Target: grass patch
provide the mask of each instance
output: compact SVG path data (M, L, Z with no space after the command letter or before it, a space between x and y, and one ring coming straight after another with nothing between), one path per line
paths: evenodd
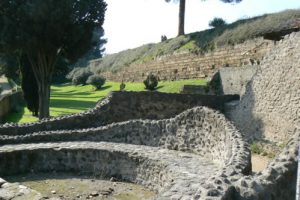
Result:
M256 143L252 143L254 144L251 144L250 148L252 153L258 154L262 154L263 152L263 148L259 147L261 146Z
M120 83L118 82L106 82L104 86L99 90L95 91L94 87L90 85L80 86L76 86L69 84L55 85L51 87L50 114L52 116L58 116L65 115L82 112L87 110L95 106L98 101L107 96L109 92L114 91L119 91ZM207 80L179 80L181 81L165 82L159 82L157 91L161 92L174 93L179 93L183 85L189 84L190 85L203 85L207 84ZM19 122L21 123L32 122L39 120L35 117L33 117L28 109L24 107L21 111L16 113L12 113L6 117L6 122ZM126 84L125 91L145 91L144 83L125 83Z

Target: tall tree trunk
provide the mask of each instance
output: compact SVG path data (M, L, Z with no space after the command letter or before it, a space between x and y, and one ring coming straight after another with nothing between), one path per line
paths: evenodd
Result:
M28 56L29 59L32 65L32 69L36 78L38 86L39 100L39 119L47 118L51 115L49 115L50 97L50 89L53 71L54 71L54 67L57 59L57 55L51 55L47 54L42 51L35 54L32 54Z
M38 83L39 91L39 119L41 119L46 118L50 116L49 114L50 100L50 83L47 81L43 81L40 83Z
M178 32L178 36L186 34L184 33L185 17L185 0L180 0L179 9L179 21Z

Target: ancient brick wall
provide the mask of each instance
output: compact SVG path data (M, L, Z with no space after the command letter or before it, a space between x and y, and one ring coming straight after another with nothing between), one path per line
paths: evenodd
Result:
M177 54L161 57L147 63L136 65L133 64L116 73L108 72L101 73L109 80L114 81L131 81L140 82L144 80L149 73L153 73L159 76L160 80L168 80L191 79L209 78L222 67L227 66L236 67L246 65L250 65L259 64L268 51L274 47L274 42L269 40L265 40L261 38L247 41L243 43L235 45L216 48L215 50L207 53L198 55L189 53L185 53ZM95 67L99 64L99 60L90 61L90 66Z

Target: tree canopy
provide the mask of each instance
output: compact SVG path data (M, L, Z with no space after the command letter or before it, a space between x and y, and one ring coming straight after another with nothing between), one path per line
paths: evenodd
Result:
M30 63L38 85L39 95L39 115L40 119L49 116L50 85L52 77L57 61L60 57L73 62L82 56L98 44L94 39L95 33L102 29L107 4L102 0L10 0L0 0L0 51L13 54L18 53L26 56Z

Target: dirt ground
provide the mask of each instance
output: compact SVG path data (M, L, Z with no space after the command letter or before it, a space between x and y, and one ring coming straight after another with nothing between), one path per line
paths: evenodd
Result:
M44 199L70 200L79 199L112 200L144 200L151 199L155 194L155 193L139 185L129 183L93 179L82 177L76 177L69 175L59 174L55 175L45 174L28 174L30 175L10 177L6 178L9 182L17 182L41 193Z
M265 156L263 156L256 154L252 154L251 161L252 159L252 171L255 172L259 172L263 170L267 167L268 164L271 159Z

